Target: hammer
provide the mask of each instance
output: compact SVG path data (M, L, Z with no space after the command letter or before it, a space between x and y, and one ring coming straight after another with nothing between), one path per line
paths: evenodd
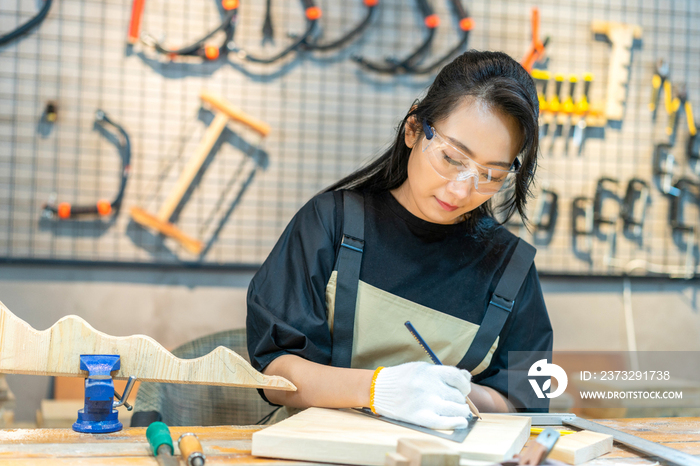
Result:
M199 254L202 250L203 246L202 242L187 235L170 222L172 215L181 202L183 197L191 185L229 121L234 120L246 125L264 137L269 133L270 129L269 125L248 115L223 99L207 91L202 91L199 98L210 105L216 115L208 127L195 152L184 168L175 186L155 216L136 206L132 207L130 213L133 220L143 226L157 231L162 234L173 238L192 254Z

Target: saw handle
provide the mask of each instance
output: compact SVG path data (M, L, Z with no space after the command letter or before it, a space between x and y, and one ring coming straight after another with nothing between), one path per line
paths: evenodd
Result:
M234 106L219 96L203 89L200 93L200 99L209 104L212 108L221 112L228 116L231 119L239 122L249 127L264 137L270 132L270 126L263 121L250 116L243 111Z

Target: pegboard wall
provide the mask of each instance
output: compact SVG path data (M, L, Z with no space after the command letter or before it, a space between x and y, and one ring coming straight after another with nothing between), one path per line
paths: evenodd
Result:
M281 61L268 65L247 62L232 52L228 59L170 61L143 44L125 45L131 9L131 0L55 0L44 22L30 33L0 48L0 257L14 261L48 260L105 263L140 263L173 266L184 263L231 267L261 263L294 213L315 193L369 160L391 142L397 124L433 79L433 75L383 75L362 69L350 58L357 54L377 61L410 53L425 37L422 18L412 0L381 0L371 24L357 40L339 50L294 52ZM669 63L672 83L686 83L689 101L700 102L700 2L647 0L561 0L538 2L541 37L548 36L546 69L553 74L594 75L589 101L605 101L611 45L590 32L594 19L640 25L643 34L633 50L623 119L599 129L589 128L580 150L573 150L567 123L543 134L536 192L545 189L558 193L553 230L511 228L538 247L537 265L541 273L588 275L638 274L689 277L698 275L698 201L690 190L683 204L683 221L693 231L674 231L669 224L671 196L663 193L653 169L654 145L668 141L662 94L655 119L648 108L655 65L661 57ZM218 94L251 116L268 123L272 130L265 138L235 122L230 123L183 202L174 222L184 233L203 241L203 253L194 255L175 242L141 227L129 217L133 205L155 214L164 202L215 115L198 98L202 88ZM530 45L531 2L494 0L486 2L462 1L476 23L468 41L468 48L502 50L520 61ZM221 23L222 12L214 0L147 0L141 30L173 47L192 42ZM305 29L302 1L273 2L274 42L261 44L266 2L241 0L234 40L239 48L267 57L282 49ZM574 199L585 197L578 206L591 205L600 177L617 178L618 185L611 184L601 215L616 218L629 179L640 178L651 187L642 230L626 231L621 220L612 225L596 222L589 234L573 235ZM123 140L112 127L94 122L98 108L127 130L131 143L131 169L121 209L116 215L62 220L42 214L47 201L86 204L114 197L120 188ZM367 14L362 0L319 1L323 12L318 33L329 40L343 34ZM697 184L700 167L685 154L689 131L681 114L675 145L666 151L674 155L672 183L684 177ZM450 49L459 39L448 0L430 0L441 19L428 61ZM11 0L0 5L0 32L10 31L36 14L43 0ZM47 122L45 109L48 101L57 104L57 121ZM538 198L530 203L531 218L538 213Z

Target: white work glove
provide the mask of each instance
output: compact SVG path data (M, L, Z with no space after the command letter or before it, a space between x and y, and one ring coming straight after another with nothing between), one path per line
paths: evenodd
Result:
M434 429L454 429L467 427L471 414L470 409L465 400L471 389L471 375L468 371L459 369L453 366L436 365L425 362L411 362L396 366L383 368L376 375L373 389L372 408L375 413L395 419L416 424Z

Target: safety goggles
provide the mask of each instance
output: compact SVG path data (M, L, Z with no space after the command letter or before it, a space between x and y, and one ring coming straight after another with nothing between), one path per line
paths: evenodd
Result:
M428 158L432 167L442 178L452 181L465 181L472 180L476 191L482 194L494 194L513 184L516 175L520 168L520 161L516 158L509 170L489 167L478 163L463 152L449 143L432 127L424 120L423 125L424 137L422 141L422 150Z

